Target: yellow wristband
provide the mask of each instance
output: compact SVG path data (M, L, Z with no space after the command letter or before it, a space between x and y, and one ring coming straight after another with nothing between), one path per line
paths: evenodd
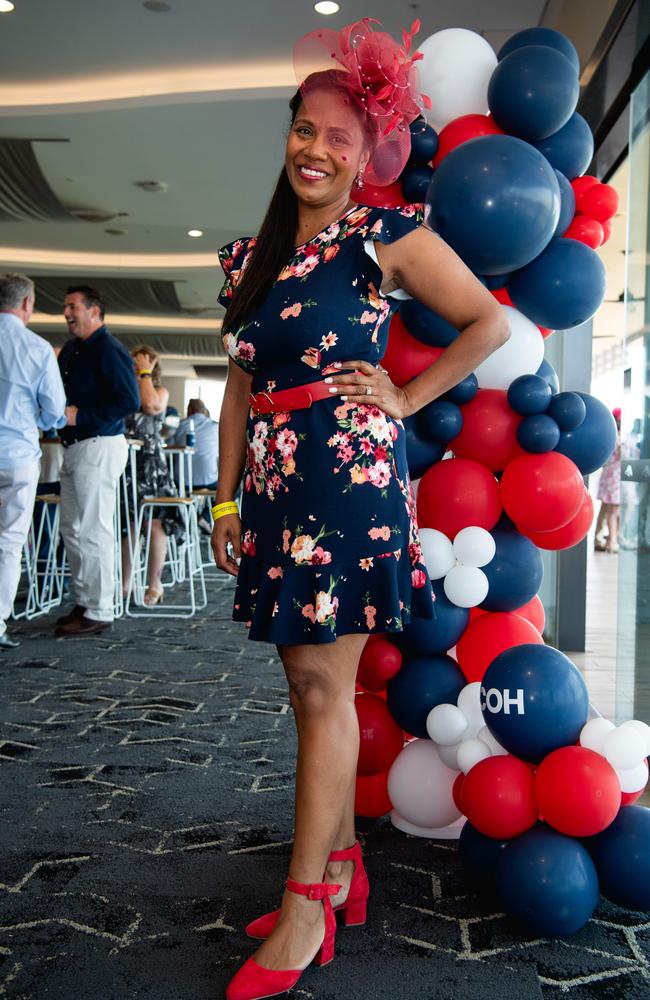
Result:
M152 373L152 369L141 369L137 372L138 376L153 374Z
M219 505L212 508L212 516L214 522L221 517L232 514L238 514L239 512L237 504L233 502L233 503Z

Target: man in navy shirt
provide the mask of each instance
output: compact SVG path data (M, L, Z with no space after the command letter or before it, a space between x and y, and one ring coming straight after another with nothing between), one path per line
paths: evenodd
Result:
M114 615L115 569L114 565L116 544L113 521L116 496L116 483L126 464L128 449L124 435L125 417L139 409L140 399L132 359L128 351L109 332L104 323L104 305L100 293L90 286L75 286L68 289L63 312L73 339L66 342L59 356L59 364L67 398L67 426L60 432L65 451L61 475L61 531L70 565L72 594L75 601L73 611L58 620L56 634L60 636L93 635L111 626Z

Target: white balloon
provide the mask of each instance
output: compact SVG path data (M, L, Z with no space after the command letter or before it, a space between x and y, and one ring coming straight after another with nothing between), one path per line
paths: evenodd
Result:
M537 326L514 307L502 305L501 309L505 311L510 327L510 338L481 363L474 371L480 388L505 389L520 375L536 373L544 358L544 340Z
M507 755L508 751L497 741L487 726L483 726L477 733L477 738L486 744L492 752L492 756Z
M597 717L590 720L586 723L581 731L579 739L580 745L603 755L604 742L606 738L616 727L611 721L603 717Z
M636 730L629 728L624 730L621 726L608 734L605 739L602 753L614 768L625 770L635 768L644 760L646 752L644 736Z
M460 813L453 800L452 789L457 773L442 762L436 745L429 740L418 739L408 744L397 757L390 770L388 778L388 788L390 799L396 811L409 822L421 827L444 827L460 817Z
M641 720L629 720L623 723L622 723L619 729L632 729L641 733L645 741L646 752L646 756L650 755L650 726Z
M467 720L461 711L454 705L446 703L441 703L430 710L426 722L426 727L430 738L440 745L449 746L456 745L462 738L468 727Z
M420 528L419 533L423 556L431 580L443 578L455 564L455 559L453 546L449 538L443 533L435 529L427 528Z
M645 760L631 769L615 769L621 786L621 791L627 793L633 793L638 792L645 788L648 780L648 766Z
M457 756L458 742L450 746L438 745L438 750L440 758L445 765L450 769L455 771L458 770L457 763Z
M481 740L477 738L473 738L464 741L459 745L457 753L457 762L459 770L466 774L480 761L492 756L491 748Z
M474 607L481 603L487 596L489 588L488 578L481 569L471 566L464 566L458 565L449 570L444 580L444 592L451 603L463 608Z
M468 722L469 732L465 734L467 736L475 736L485 723L481 708L481 681L468 683L461 691L457 700L457 706Z
M462 28L449 28L437 32L426 39L417 50L423 54L423 58L418 64L420 90L431 98L432 108L424 111L428 121L438 131L446 124L457 117L471 113L484 114L488 113L487 91L490 78L497 64L496 54L484 38L476 33Z
M453 551L458 562L465 566L478 568L487 565L493 558L496 551L496 543L490 532L483 528L476 526L470 526L461 530L455 537L453 544Z

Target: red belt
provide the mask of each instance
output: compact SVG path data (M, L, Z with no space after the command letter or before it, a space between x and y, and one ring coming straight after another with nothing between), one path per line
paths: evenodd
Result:
M264 414L274 412L288 411L301 408L308 408L316 401L334 396L330 392L330 385L322 380L312 383L270 393L266 392L250 393L249 398L250 406L255 414Z

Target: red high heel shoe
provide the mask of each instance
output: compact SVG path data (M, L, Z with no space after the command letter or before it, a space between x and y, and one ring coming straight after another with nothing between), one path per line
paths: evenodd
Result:
M287 992L297 983L304 970L271 970L257 964L251 957L241 967L230 982L226 990L226 1000L259 1000ZM327 964L334 958L334 950L336 930L336 921L329 897L340 891L341 886L324 883L304 884L288 878L285 885L289 891L306 896L311 900L322 900L325 918L325 932L322 944L313 960L315 965L320 966Z
M328 862L341 861L353 861L355 866L347 897L344 902L333 908L333 912L344 911L344 921L346 926L356 926L365 924L366 920L367 902L369 891L369 884L363 861L360 845L358 839L352 848L341 850L332 851L329 856ZM277 910L266 914L254 920L246 926L245 931L249 937L262 940L268 937L277 923L280 911Z

